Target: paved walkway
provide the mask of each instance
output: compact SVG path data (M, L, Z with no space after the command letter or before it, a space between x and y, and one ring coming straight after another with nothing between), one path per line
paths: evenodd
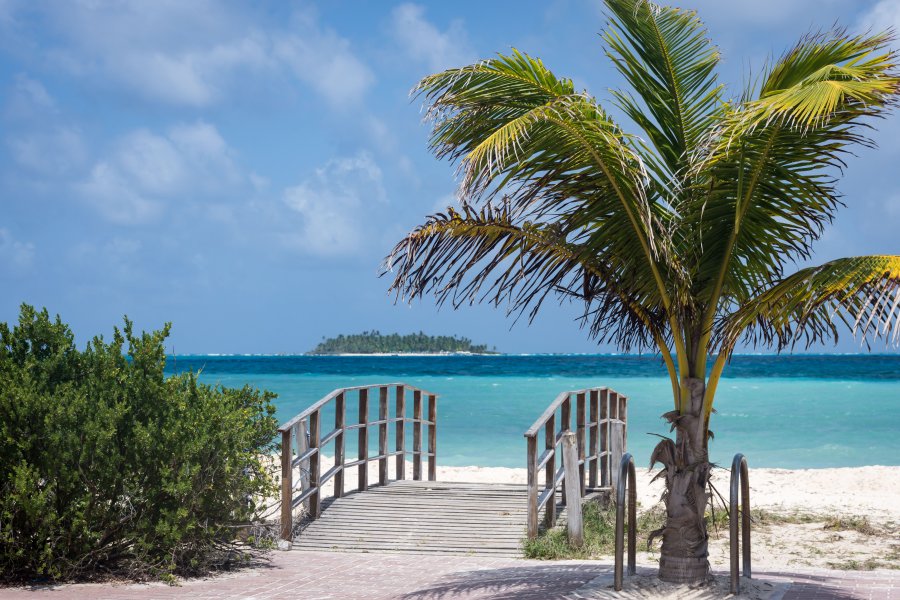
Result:
M412 556L380 554L292 551L273 553L271 561L264 565L210 579L190 581L179 586L86 584L24 589L0 588L0 598L13 600L72 599L96 600L115 599L230 599L265 600L301 598L305 600L343 599L387 600L492 599L530 599L539 600L616 597L603 586L613 570L610 564L585 561L565 561L553 562L482 557ZM900 571L849 572L833 571L799 571L779 573L755 573L756 578L782 584L783 600L835 599L839 600L900 599Z

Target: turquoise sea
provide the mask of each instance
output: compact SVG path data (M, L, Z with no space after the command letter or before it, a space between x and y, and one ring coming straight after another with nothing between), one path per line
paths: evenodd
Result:
M523 433L559 392L605 385L629 397L628 447L639 464L646 464L657 435L669 432L659 415L671 408L671 387L660 360L655 357L599 355L385 356L191 356L170 357L168 371L200 370L203 382L237 386L247 384L277 392L277 418L283 422L335 388L381 383L404 382L439 394L438 464L524 467L525 447ZM734 357L720 385L711 427L716 436L710 447L713 461L726 466L735 452L743 452L754 467L810 468L873 465L900 465L900 355L744 355Z

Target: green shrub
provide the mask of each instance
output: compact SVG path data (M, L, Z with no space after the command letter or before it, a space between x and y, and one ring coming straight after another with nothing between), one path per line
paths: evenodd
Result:
M24 304L16 328L0 323L0 579L17 582L36 578L60 580L109 574L138 578L200 573L244 554L234 542L237 528L257 515L256 499L271 497L275 486L267 457L272 453L276 425L271 393L248 388L234 389L204 385L191 373L166 377L164 342L170 329L136 335L126 317L123 330L115 329L110 343L98 336L79 352L69 327Z
M574 547L569 544L566 526L556 526L544 531L535 539L526 539L524 543L524 554L526 558L555 560L566 559L582 559L603 557L613 555L615 539L615 508L611 505L605 506L595 501L583 503L582 510L584 544L580 547Z

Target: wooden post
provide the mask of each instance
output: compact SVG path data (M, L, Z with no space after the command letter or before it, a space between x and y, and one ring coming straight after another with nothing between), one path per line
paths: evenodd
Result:
M310 438L309 442L310 448L319 450L313 454L310 459L310 486L314 491L310 497L309 510L309 515L310 519L317 519L320 513L320 499L321 493L319 480L320 474L320 460L321 456L320 443L320 420L321 414L319 410L315 410L310 416Z
M608 389L604 388L600 390L600 453L602 454L601 463L601 487L606 487L610 486L610 469L611 465L609 453L609 432L610 426L608 406Z
M589 418L592 425L589 435L589 449L588 453L592 458L589 469L589 487L593 489L598 486L598 468L600 459L599 446L599 432L600 426L598 413L599 393L597 389L592 389L589 393Z
M404 386L400 385L396 388L395 426L396 446L397 455L396 458L396 478L399 480L405 480L405 390Z
M618 417L621 422L622 420L622 438L623 440L622 445L623 451L627 450L627 397L619 395L619 404Z
M567 396L561 405L561 414L559 430L562 432L571 431L571 396ZM562 482L561 481L564 490L567 484L568 476L571 472L567 471L563 462L561 462L564 468L564 476ZM567 495L563 492L561 499L561 504L565 506L568 500Z
M414 404L413 411L413 480L421 480L421 461L422 405L421 391L415 389L413 400Z
M388 445L387 441L388 399L388 387L381 387L379 390L379 447L379 484L383 485L387 484L388 478L388 466L387 449Z
M585 453L585 395L583 392L576 395L576 435L577 453L579 461L579 465L577 470L580 493L582 497L584 496L586 480L585 479L585 466L584 462L586 454Z
M437 399L436 395L428 395L428 419L431 423L430 426L428 442L428 481L436 481L436 443Z
M610 440L611 444L610 455L612 465L618 465L621 461L624 451L623 428L621 422L616 420L612 422L610 430ZM613 468L611 471L611 487L615 490L618 484L619 469Z
M566 476L565 493L567 500L567 524L569 545L580 548L583 544L583 532L581 490L580 484L575 477ZM578 468L578 461L577 438L576 434L570 431L563 434L562 440L563 460L566 473L576 473Z
M309 449L307 434L306 420L302 418L293 428L293 436L296 446L296 453L299 457ZM305 491L309 489L309 459L300 461L299 466L299 477L300 483L299 490L301 494ZM309 503L307 498L303 503L304 508L308 510Z
M364 491L368 489L368 388L363 388L359 390L359 409L358 413L360 426L358 436L358 458L361 462L358 466L358 491Z
M527 448L527 500L528 504L527 515L527 535L529 539L533 539L537 537L538 533L538 498L537 475L537 441L536 436L526 436Z
M550 490L550 495L545 510L545 527L549 529L556 523L556 493L555 486L556 464L556 457L555 448L556 442L555 419L555 414L551 414L548 419L545 425L545 450L554 450L554 454L549 459L545 468L545 489Z
M334 493L335 497L342 497L344 493L344 473L343 464L345 460L345 444L346 422L345 395L341 393L336 396L335 403L335 429L339 429L340 432L335 439L335 450L334 465L341 468L335 473L334 480Z
M281 539L291 542L292 538L292 461L293 457L291 437L291 430L282 431L281 466L282 466L281 479L281 530L280 535Z

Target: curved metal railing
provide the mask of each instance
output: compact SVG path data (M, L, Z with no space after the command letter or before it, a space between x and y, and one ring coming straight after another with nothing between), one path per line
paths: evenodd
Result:
M747 459L739 453L734 456L731 472L730 493L730 562L731 594L737 594L740 590L738 567L738 493L740 490L741 502L741 524L740 541L742 542L743 574L744 578L751 578L750 506L748 470Z
M623 586L624 522L625 516L626 488L628 493L628 575L636 575L636 477L633 456L629 453L625 453L620 460L616 490L615 552L614 577L614 589L619 592Z

